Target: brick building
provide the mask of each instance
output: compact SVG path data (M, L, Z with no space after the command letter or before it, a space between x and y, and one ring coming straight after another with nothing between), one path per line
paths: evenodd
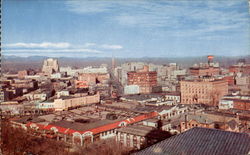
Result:
M109 78L109 74L105 73L81 73L80 75L79 73L78 80L83 82L83 81L87 82L85 84L89 86L91 85L95 85L99 83L103 84L107 83L110 77Z
M207 79L188 80L182 81L180 82L181 96L181 103L184 104L190 104L201 103L206 104L212 106L217 106L218 104L218 102L221 98L222 97L228 93L228 82L224 80L220 79L217 79L209 78Z
M223 79L228 82L229 85L232 86L236 84L236 81L234 76L225 76Z
M240 72L244 74L249 75L250 73L250 64L237 64L229 67L229 72L234 73L239 73Z
M210 75L208 76L219 75L220 73L220 69L219 67L215 67L209 66L207 67L192 67L189 69L190 75L197 76L205 76Z
M35 75L35 71L33 70L21 70L23 71L18 71L18 78L20 79L24 79L26 76L31 75Z
M233 99L233 104L234 102L233 107L234 109L243 110L250 110L250 100L245 100L235 99L234 101Z
M220 72L219 63L215 63L213 62L214 56L210 55L208 55L207 58L208 62L206 63L200 63L199 67L198 65L194 65L193 67L189 68L190 75L197 76L210 76L219 75L221 71Z
M249 95L235 94L233 95L227 95L223 97L220 101L220 103L219 108L222 109L229 109L246 110L250 110L250 97Z
M78 88L88 88L88 82L86 81L81 81L75 80L75 87Z
M151 93L154 86L157 86L157 72L155 71L149 71L149 67L147 66L143 66L145 67L141 70L129 72L127 73L128 77L128 85L138 85L140 88L140 93Z
M180 118L180 132L183 132L192 128L196 127L213 128L214 128L214 122L210 119L204 116L200 115L186 115Z

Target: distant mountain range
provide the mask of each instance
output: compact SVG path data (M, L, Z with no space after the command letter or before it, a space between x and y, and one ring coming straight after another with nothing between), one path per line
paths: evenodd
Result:
M203 62L207 62L207 57L205 56L199 56L195 57L181 57L171 58L163 57L159 58L155 57L149 58L151 57L135 58L115 58L116 65L120 65L120 64L128 62L144 62L158 64L167 64L173 62L177 63L178 64L184 68L186 68L193 65L193 64ZM43 60L48 58L49 57L41 56L22 57L14 56L4 56L3 58L2 56L2 61L3 71L9 71L16 72L16 71L30 68L35 69L40 69L42 66ZM82 67L87 66L99 66L102 64L106 64L111 65L111 57L96 57L76 58L62 57L58 57L59 65L62 66ZM221 67L227 67L234 64L240 59L245 59L247 63L250 63L250 55L246 55L248 56L215 56L214 60L215 62L219 62Z

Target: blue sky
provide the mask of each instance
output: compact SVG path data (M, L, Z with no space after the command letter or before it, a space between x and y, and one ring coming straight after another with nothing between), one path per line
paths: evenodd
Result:
M250 50L249 27L249 17L248 4L247 0L191 0L187 1L183 0L131 0L129 1L109 0L25 0L3 0L3 15L2 34L3 55L29 56L74 57L109 57L113 54L117 57L171 57L194 56L202 56L210 54L232 56L249 54Z

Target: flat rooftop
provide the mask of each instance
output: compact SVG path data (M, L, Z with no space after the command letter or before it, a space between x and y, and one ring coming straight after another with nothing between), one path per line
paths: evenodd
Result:
M158 107L154 106L136 106L138 107L134 109L135 111L140 112L151 112L156 111L160 112L164 110L168 110L174 107L175 106L162 105L164 106L156 106Z
M129 126L117 129L118 132L120 132L136 135L143 136L143 137L145 136L153 130L155 129L155 128L147 126L139 125L133 125Z

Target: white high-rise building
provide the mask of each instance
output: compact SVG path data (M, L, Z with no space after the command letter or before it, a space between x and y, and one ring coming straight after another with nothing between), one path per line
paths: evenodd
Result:
M45 60L44 61L42 69L42 73L43 71L46 75L50 75L54 73L59 72L59 68L58 61L59 60L50 58Z

